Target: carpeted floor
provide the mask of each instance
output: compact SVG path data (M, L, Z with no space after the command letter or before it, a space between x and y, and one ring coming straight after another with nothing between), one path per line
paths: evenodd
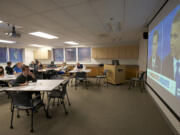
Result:
M147 92L142 93L136 88L129 90L127 85L118 85L120 86L109 85L109 87L104 87L98 88L94 84L87 89L83 87L79 87L76 91L73 87L68 87L69 96L72 106L68 107L69 113L66 117L63 110L61 104L59 107L55 106L51 106L52 119L47 119L44 113L42 108L35 114L34 121L34 128L35 130L34 135L174 135L166 122L161 115L159 110L150 97ZM25 112L20 112L21 117L19 119L15 117L14 122L14 129L12 130L9 128L10 124L10 104L7 96L0 94L0 135L26 135L33 134L29 132L30 130L30 117L26 116Z

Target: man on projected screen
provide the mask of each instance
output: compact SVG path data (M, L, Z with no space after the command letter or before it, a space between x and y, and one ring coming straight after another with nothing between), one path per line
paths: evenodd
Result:
M176 96L180 97L180 10L179 10L176 15L173 21L171 29L171 39L170 43L171 53L167 56L166 57L164 61L163 68L163 74L169 78L176 81Z
M161 64L159 56L157 55L158 43L159 37L159 33L156 29L156 31L154 31L153 38L152 51L152 55L149 61L148 67L154 71L156 72L160 72L161 68L161 66L160 68Z

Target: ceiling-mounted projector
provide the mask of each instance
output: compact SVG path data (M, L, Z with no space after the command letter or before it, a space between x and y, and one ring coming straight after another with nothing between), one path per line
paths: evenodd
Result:
M21 34L16 32L16 30L15 26L12 26L12 31L10 32L6 32L5 35L11 37L16 38L20 38L21 36Z

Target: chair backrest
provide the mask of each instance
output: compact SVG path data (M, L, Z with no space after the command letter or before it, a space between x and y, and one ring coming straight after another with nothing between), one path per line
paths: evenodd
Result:
M144 80L146 72L142 72L140 75L139 80Z
M10 93L10 95L12 99L12 104L15 106L32 107L32 100L28 93L29 92L22 92L16 93L18 92L14 93Z
M60 75L53 75L51 76L50 77L51 80L55 80L58 79L56 80L62 79L64 78Z
M11 87L15 86L14 85L15 80L12 80L8 82L8 86Z
M62 93L64 96L66 94L67 86L67 85L69 82L68 78L67 80L66 80L61 83Z
M76 74L76 78L86 78L87 76L88 75L84 72L77 72Z
M103 73L103 75L105 75L106 76L108 72L108 70L106 68Z

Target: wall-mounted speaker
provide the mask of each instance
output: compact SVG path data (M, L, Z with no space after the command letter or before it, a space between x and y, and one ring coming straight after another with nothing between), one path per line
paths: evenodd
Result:
M148 39L148 32L144 32L143 35L143 39Z

